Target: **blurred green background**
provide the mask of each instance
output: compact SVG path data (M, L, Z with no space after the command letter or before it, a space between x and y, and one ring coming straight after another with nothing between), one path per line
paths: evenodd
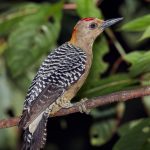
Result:
M105 31L96 41L93 49L94 55L93 64L88 79L74 100L78 100L84 97L93 97L125 89L131 89L143 85L149 85L150 83L150 4L150 0L66 0L62 1L58 0L51 0L47 1L37 0L32 1L12 0L0 0L0 119L3 119L20 115L21 113L26 92L39 66L48 53L56 47L69 40L74 26L79 19L83 17L96 17L106 19L124 17L124 20L119 24ZM148 96L141 99L125 103L114 104L103 107L97 108L91 111L90 115L87 115L78 113L62 117L50 118L48 124L48 136L45 149L56 150L116 150L150 150L150 97ZM16 127L0 129L0 149L5 150L11 150L20 149L22 141L22 132Z

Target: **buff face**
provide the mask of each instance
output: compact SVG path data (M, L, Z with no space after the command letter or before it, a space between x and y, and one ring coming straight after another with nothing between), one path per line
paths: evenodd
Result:
M71 40L71 43L74 43L76 45L81 45L81 49L83 47L82 43L87 43L87 44L92 46L95 39L108 27L122 20L122 18L112 19L104 21L105 20L101 20L97 18L85 18L78 21L78 22L75 26L73 32Z

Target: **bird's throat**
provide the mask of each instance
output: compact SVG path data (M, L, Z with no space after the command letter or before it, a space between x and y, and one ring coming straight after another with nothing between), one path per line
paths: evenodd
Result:
M71 44L76 45L77 41L76 37L77 37L76 33L76 29L74 29L72 35L70 42Z

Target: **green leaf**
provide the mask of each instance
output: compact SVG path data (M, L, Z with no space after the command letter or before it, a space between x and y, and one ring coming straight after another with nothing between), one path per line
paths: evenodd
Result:
M117 121L114 119L110 119L105 121L99 122L97 122L92 125L90 129L90 141L93 146L99 146L105 144L112 136L112 135L116 129Z
M15 116L18 115L20 115L21 109L22 111L22 106L24 98L24 96L21 90L19 89L17 89L16 85L14 85L11 81L6 75L6 71L4 67L4 64L2 60L0 60L0 69L1 67L0 76L0 104L1 102L0 109L0 117L1 119L7 117L8 117L6 113L8 109L12 109Z
M110 93L117 91L122 90L128 87L131 87L138 83L139 81L135 79L133 79L129 76L126 74L115 74L117 75L113 75L103 79L100 79L93 87L86 89L86 86L85 89L81 89L80 93L80 97L89 97L98 96Z
M128 122L130 123L123 124L118 130L119 137L120 135L121 137L128 133L129 132L133 129L133 127L137 126L142 120L143 119L137 119L139 120L135 120Z
M45 4L38 5L39 9L37 13L24 18L21 22L18 22L15 27L16 27L11 33L9 37L8 43L9 45L8 49L6 52L6 60L10 71L13 77L16 77L22 74L34 63L51 49L54 48L59 33L60 27L60 20L62 15L61 14L62 2L53 5ZM48 20L51 16L51 19L53 16L54 22L52 23L48 22Z
M96 6L96 1L94 0L78 0L76 1L77 5L77 12L81 18L90 17L94 17L101 18L101 16L102 16L100 11Z
M121 150L125 149L130 150L149 150L150 148L150 119L148 118L149 119L144 119L141 121L139 123L129 130L126 130L126 134L125 132L123 135L115 145L113 149L114 150Z
M5 72L4 67L1 61L0 64L1 62L0 67L1 67L0 78L0 84L1 82L0 87L0 103L1 101L0 110L0 118L6 117L6 114L5 116L6 109L10 107L11 99L12 94L11 91L10 85L7 79Z
M19 132L20 131L16 132L16 129L17 131L16 127L12 127L14 128L9 128L1 129L0 134L0 149L5 149L3 148L8 149L13 149L11 150L16 149L17 149L17 144L18 136L17 132L18 134ZM6 145L6 140L7 141L10 141L8 142L7 143Z
M90 129L90 138L91 144L95 146L99 146L104 144L110 140L113 135L116 131L118 126L118 118L122 118L122 117L124 113L125 108L125 104L123 103L119 103L115 105L111 105L108 109L108 107L105 109L93 109L90 114L96 122L93 124L92 125ZM110 119L103 121L96 121L98 120L102 120L104 118L110 118Z
M22 4L13 5L10 10L9 10L5 12L0 15L0 35L7 34L13 29L14 29L15 25L20 21L22 21L23 18L27 16L29 16L38 12L39 8L39 6L33 3L27 3L25 4L26 3Z
M8 46L6 41L4 39L0 39L0 54L1 56L6 49L7 47Z
M22 108L24 96L22 94L20 90L19 90L14 86L6 75L6 71L4 67L5 65L1 58L0 60L0 84L1 82L0 87L0 119L8 118L8 116L7 111L10 110L13 112L14 116L20 115L21 110ZM17 149L16 140L17 142L17 137L19 132L16 132L16 128L11 128L9 129L1 129L0 134L0 149L4 149L2 148L6 147L6 149ZM6 141L10 141L7 143L6 145Z
M144 31L150 24L150 15L147 15L143 16L134 20L131 21L122 26L122 28L121 29L126 31L130 31L134 32L139 31Z
M135 76L145 73L149 72L150 70L149 63L150 65L150 51L144 51L138 52L140 51L134 51L136 52L132 52L126 55L124 56L126 57L124 57L127 62L131 63L131 66L129 70L130 70L130 74L131 76Z
M101 109L103 110L97 109L93 109L90 113L90 114L94 119L107 118L114 115L120 117L118 118L122 118L122 117L124 113L125 108L125 104L122 102L121 102L116 105L110 105L112 106L108 108L107 106L107 109Z
M90 115L93 116L91 117L95 119L106 118L108 117L116 114L116 107L115 106L108 109L102 110L96 108L91 110Z
M142 36L140 39L140 40L144 40L145 39L150 38L150 26L148 27L147 27Z

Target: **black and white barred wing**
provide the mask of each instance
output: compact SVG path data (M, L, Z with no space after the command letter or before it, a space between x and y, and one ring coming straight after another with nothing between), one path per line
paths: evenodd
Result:
M54 102L73 84L78 81L84 72L85 70L86 56L84 52L79 48L76 48L72 45L68 43L65 43L48 56L43 63L40 68L30 87L24 104L24 108L22 118L20 122L20 126L24 128L26 128L28 125L30 123L41 113L45 110Z

